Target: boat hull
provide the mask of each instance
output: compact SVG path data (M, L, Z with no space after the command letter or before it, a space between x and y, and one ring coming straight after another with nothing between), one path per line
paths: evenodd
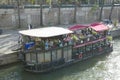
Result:
M62 59L61 61L61 65L59 64L58 66L57 63L53 62L44 64L40 66L37 65L39 64L35 65L29 65L31 64L27 65L28 64L24 63L24 70L29 72L38 73L44 73L54 71L54 70L69 66L69 65L73 65L74 64L85 60L93 57L98 57L100 55L104 54L108 54L112 52L113 51L113 47L111 46L112 47L108 47L104 49L101 51L94 53L95 52L88 53L92 55L90 55L84 56L84 54L81 58L73 59L72 59L66 62L63 62L66 60ZM40 69L38 68L45 67L47 66L47 70L46 68L42 69L44 68Z

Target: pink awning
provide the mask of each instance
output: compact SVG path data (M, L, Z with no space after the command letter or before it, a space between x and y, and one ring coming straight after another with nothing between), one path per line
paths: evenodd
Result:
M89 26L81 25L77 24L77 25L72 26L68 29L73 31L86 28Z
M94 29L96 31L103 31L108 30L108 27L105 25L101 23L95 22L97 23L92 23L90 26L90 28Z

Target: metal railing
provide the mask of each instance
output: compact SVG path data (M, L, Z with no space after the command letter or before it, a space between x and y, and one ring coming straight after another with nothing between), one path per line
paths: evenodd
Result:
M72 8L76 6L73 4L63 4L61 5L52 5L52 8L59 8L57 7L64 8ZM12 9L18 7L15 5L1 5L0 3L0 8L3 9ZM27 8L40 8L40 5L22 5L22 7ZM93 7L95 5L93 4L79 4L81 5L77 5L77 7ZM49 8L51 6L47 5L42 5L43 8ZM110 7L112 4L104 4L104 7ZM120 6L120 4L114 4L116 6ZM101 7L103 5L100 4L97 6Z

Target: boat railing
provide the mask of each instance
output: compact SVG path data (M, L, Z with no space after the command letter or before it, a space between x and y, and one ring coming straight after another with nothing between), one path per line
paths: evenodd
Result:
M43 52L56 50L66 48L64 47L74 46L72 45L67 45L69 44L66 45L62 47L56 47L47 49L47 50L39 48L35 48L35 47L31 49L24 49L23 52L26 53L30 53L35 52L33 53L38 52Z
M74 48L81 47L86 45L95 43L101 41L105 40L107 38L105 37L97 39L91 41L87 41L82 43L76 44L75 43Z
M91 44L101 41L105 40L106 38L107 37L103 37L98 39L92 40L88 40L84 42L84 40L82 43L79 41L74 44L75 45L69 45L67 42L67 45L65 45L62 47L49 48L48 50L37 48L30 49L28 50L24 50L24 53L27 53L25 54L30 53L44 53L48 51L50 51L50 52L54 50L61 49L62 49L62 52L64 48L69 46L73 46L73 48L77 48ZM110 43L108 42L109 47L110 45ZM93 38L91 37L93 36L89 37L89 38ZM86 39L87 39L87 38L86 37Z

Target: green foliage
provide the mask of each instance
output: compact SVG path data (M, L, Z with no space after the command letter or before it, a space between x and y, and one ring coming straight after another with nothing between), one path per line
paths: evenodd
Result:
M92 12L97 10L99 7L99 5L95 4L94 4L90 11Z
M116 0L115 3L116 4L120 4L120 0Z
M103 0L56 0L57 2L56 4L73 4L73 3L77 3L79 6L80 4L88 4L89 3L91 4L91 1L94 4L94 3L98 3L100 2L103 1ZM41 1L43 1L43 3L45 3L45 4L51 4L52 3L52 1L54 1L54 0L19 0L20 2L22 2L26 4L26 3L35 4L36 3L36 4L39 4ZM8 4L8 1L9 1L9 3L14 3L14 1L16 1L16 0L0 0L0 4ZM118 4L120 3L120 0L115 0L115 3ZM104 0L104 1L106 1ZM25 2L27 2L25 3ZM112 0L111 0L112 1ZM95 6L95 5L94 6ZM94 10L94 9L93 10Z
M32 4L35 4L35 0L30 0L28 1Z
M60 4L63 2L61 0L57 0L57 3Z
M115 27L116 27L118 23L117 19L116 21L115 19L113 23Z
M51 3L51 0L46 0L46 3L49 4Z

